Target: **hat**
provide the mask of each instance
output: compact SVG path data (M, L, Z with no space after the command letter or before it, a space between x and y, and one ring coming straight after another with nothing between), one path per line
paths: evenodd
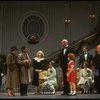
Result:
M10 49L11 51L15 51L18 50L16 46L12 46Z
M27 47L26 46L22 46L21 49L21 51L25 50Z

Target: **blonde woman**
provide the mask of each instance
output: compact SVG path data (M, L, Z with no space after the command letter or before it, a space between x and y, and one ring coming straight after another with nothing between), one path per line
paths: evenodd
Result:
M44 57L44 52L40 50L36 53L36 57L34 57L33 62L33 78L32 85L36 86L36 94L40 94L39 80L39 73L40 71L47 70L46 61L46 59Z

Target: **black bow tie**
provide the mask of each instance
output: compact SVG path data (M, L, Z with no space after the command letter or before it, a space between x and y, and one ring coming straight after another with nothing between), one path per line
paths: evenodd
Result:
M64 49L67 49L69 47L64 47Z
M87 54L89 53L85 53L83 54Z

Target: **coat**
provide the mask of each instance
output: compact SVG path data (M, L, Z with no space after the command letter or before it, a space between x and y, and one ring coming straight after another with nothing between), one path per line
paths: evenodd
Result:
M75 50L71 47L69 46L65 49L67 49L65 53L66 54L63 54L64 50L64 49L65 48L61 49L59 56L60 66L61 67L63 71L65 71L66 74L67 66L69 61L68 60L68 54L70 53L74 53L75 55Z
M20 72L19 70L20 74L19 72L20 78L20 84L27 84L31 82L31 74L30 70L31 66L31 61L30 64L28 64L24 63L24 60L29 60L30 62L30 60L29 56L26 52L26 55L25 55L25 53L20 53L18 56L18 61ZM27 56L27 57L25 56L28 55Z
M15 87L19 86L19 68L16 62L17 62L17 56L10 53L7 57L6 61L7 65L7 69L6 82L6 88L17 88Z

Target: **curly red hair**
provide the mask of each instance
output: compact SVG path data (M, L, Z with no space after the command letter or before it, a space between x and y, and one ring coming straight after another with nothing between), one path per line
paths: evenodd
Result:
M73 53L69 53L68 56L69 59L71 60L75 60L75 54Z

